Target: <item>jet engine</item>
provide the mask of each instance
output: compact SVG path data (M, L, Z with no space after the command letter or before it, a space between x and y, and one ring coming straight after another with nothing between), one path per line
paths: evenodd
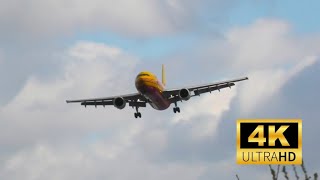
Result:
M179 96L181 99L186 101L190 99L190 91L188 89L184 88L185 89L181 89L179 92Z
M113 104L116 108L121 109L122 109L126 106L126 102L122 97L118 97L113 100Z

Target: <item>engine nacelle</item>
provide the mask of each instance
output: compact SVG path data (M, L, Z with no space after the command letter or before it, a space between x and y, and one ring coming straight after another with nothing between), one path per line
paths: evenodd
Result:
M126 106L126 102L122 97L118 97L113 100L113 104L116 108L121 109L122 109Z
M185 89L181 89L179 92L179 96L181 99L186 101L189 100L191 95L190 96L190 91L188 89L184 88Z

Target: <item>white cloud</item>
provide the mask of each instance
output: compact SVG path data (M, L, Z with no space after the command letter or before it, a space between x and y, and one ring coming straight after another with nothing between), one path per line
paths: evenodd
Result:
M306 35L297 34L292 26L288 22L276 19L260 19L247 26L234 27L228 30L224 35L224 39L207 41L203 45L200 50L197 51L201 58L200 60L206 63L212 63L214 58L219 59L220 60L214 63L224 68L224 69L243 73L252 71L281 68L285 66L293 66L298 63L303 59L310 56L319 56L319 50L318 45L320 41L320 37L316 34ZM218 67L216 71L220 70Z
M248 74L250 79L244 86L239 96L241 103L241 110L246 114L250 112L254 111L254 109L260 106L264 106L265 101L275 96L285 84L288 81L296 76L302 71L315 63L317 57L313 56L311 57L307 57L296 64L291 68L287 68L267 69L258 71L254 71Z
M226 32L224 39L211 41L207 41L203 44L202 49L197 51L200 57L192 57L201 60L197 64L202 64L203 68L210 72L218 74L238 74L249 77L249 81L239 83L240 87L239 92L242 113L250 113L258 106L262 106L265 101L277 94L288 81L301 73L301 72L315 63L320 54L319 46L320 42L320 38L317 34L311 35L304 35L296 34L290 24L285 21L274 19L261 19L247 26L235 27ZM219 61L214 60L219 58Z
M58 77L51 81L42 81L35 77L30 77L22 90L7 107L14 109L21 104L20 109L24 109L41 102L42 105L52 105L52 103L60 104L63 98L75 98L78 94L84 96L90 96L94 95L94 92L98 92L102 89L110 91L110 88L113 87L114 83L118 83L122 80L127 81L130 75L126 74L126 76L120 76L115 72L127 70L132 71L137 61L135 57L127 55L119 49L107 46L103 44L87 42L80 42L76 44L66 52L65 58L67 62L63 74L58 75ZM113 79L117 77L116 81L111 82L110 79Z
M287 22L276 20L261 19L247 27L237 27L228 32L226 36L226 41L228 52L227 57L231 58L231 68L236 71L246 71L249 77L249 81L245 83L239 95L241 102L241 109L243 113L247 113L252 112L257 106L262 106L265 101L277 94L287 81L296 76L302 71L315 63L320 54L319 50L317 47L320 42L319 37L311 38L307 37L303 38L295 36L290 25Z
M0 117L2 120L0 123L4 129L1 132L1 144L6 145L22 144L34 143L43 140L52 139L63 140L61 138L72 131L71 137L83 136L89 133L93 129L102 129L113 124L122 123L114 120L126 118L122 116L113 117L113 114L119 114L120 111L113 109L108 113L110 120L100 119L101 116L105 117L105 112L101 109L91 111L89 108L84 109L77 104L66 104L64 100L76 98L86 98L100 96L104 96L107 94L114 95L131 92L131 85L133 85L131 74L138 60L134 57L127 55L119 49L112 48L102 44L97 44L86 42L80 42L66 52L65 56L66 64L63 72L50 80L37 78L33 76L28 79L25 85L12 101L0 109ZM118 75L122 71L128 73ZM21 132L16 133L12 129ZM62 119L70 119L65 121Z
M138 154L133 151L128 150L120 155L115 159L107 159L99 153L105 149L96 146L87 148L72 145L67 147L63 146L56 148L49 145L38 145L33 148L19 152L8 159L5 163L4 167L0 172L1 177L6 177L6 179L20 179L22 178L27 180L32 179L62 179L99 179L103 178L114 179L119 179L123 180L128 179L174 179L178 177L191 180L192 179L196 179L206 168L198 165L187 165L171 163L169 164L151 164Z
M4 54L2 50L0 48L0 65L4 60Z
M259 20L251 25L247 27L243 27L235 28L228 32L226 36L227 41L230 45L228 51L232 51L230 52L231 58L235 64L233 65L241 68L252 69L256 69L262 67L266 68L271 66L272 67L285 63L292 60L292 58L297 58L297 44L292 44L293 39L291 37L289 24L285 22L277 20Z
M220 120L223 113L229 110L230 104L232 100L236 95L236 88L232 88L231 90L227 89L224 89L219 92L214 92L209 95L202 95L206 97L196 97L186 102L182 102L186 105L181 108L182 113L175 115L172 120L173 124L185 121L193 121L193 128L192 133L195 138L201 138L215 134L218 125ZM199 120L199 115L207 115L212 118L210 118L205 121Z
M49 179L47 180L60 179L99 179L103 178L124 180L127 179L153 179L157 180L164 179L174 179L181 178L189 180L204 179L210 179L213 177L220 177L223 179L229 179L235 177L235 174L239 174L240 178L246 178L247 174L256 179L269 179L270 175L267 167L261 166L255 169L255 174L248 166L240 167L234 164L234 157L226 159L222 161L214 163L202 163L186 164L173 162L165 163L156 163L145 159L142 154L127 149L127 151L118 155L117 158L107 158L99 153L97 153L105 150L105 147L92 146L86 147L77 146L73 145L55 147L48 145L37 145L32 148L24 150L15 154L6 160L4 164L4 168L0 171L0 177L5 177L10 180L13 179ZM228 173L224 173L227 168Z
M150 156L156 157L159 154L165 150L166 147L167 149L168 143L168 134L167 130L161 128L153 129L149 128L148 130L145 130L141 136L141 139L140 139L142 147L144 147L142 149Z
M70 49L69 52L70 56L71 56L80 60L93 61L100 57L108 58L109 60L113 60L122 54L123 52L118 48L106 46L106 45L101 43L83 42L78 42L75 46Z
M20 36L25 33L32 34L37 36L60 33L68 33L76 31L84 31L96 29L111 31L129 36L147 37L162 34L166 34L185 29L183 27L189 26L190 21L197 18L194 11L199 11L195 8L204 2L181 1L143 0L136 1L124 0L115 1L107 0L96 0L92 1L78 0L71 1L55 0L49 0L45 1L37 0L27 0L22 3L19 1L1 0L0 15L0 24L8 31L19 31Z

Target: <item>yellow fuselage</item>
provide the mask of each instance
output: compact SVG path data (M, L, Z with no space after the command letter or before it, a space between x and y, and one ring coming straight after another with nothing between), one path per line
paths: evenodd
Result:
M159 83L159 81L155 75L150 72L140 72L137 76L135 82L136 89L146 98L147 98L150 104L154 109L161 110L167 109L170 105L170 102L163 95L164 87L160 81Z

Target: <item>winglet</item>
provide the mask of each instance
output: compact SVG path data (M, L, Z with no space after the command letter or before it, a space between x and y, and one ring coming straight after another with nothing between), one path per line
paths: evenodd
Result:
M165 69L164 64L162 64L162 83L165 87L166 86L166 82Z

